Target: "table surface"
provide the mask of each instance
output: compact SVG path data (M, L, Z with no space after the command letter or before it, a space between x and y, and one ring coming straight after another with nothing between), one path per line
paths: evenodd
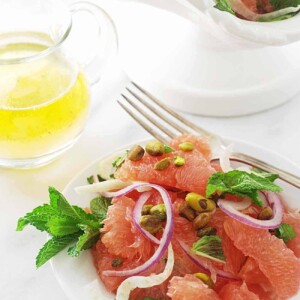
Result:
M50 165L30 171L0 169L1 210L0 215L0 238L1 242L0 253L0 299L20 299L27 300L41 299L48 300L52 299L63 300L67 299L55 278L48 263L39 270L35 269L35 257L38 251L45 241L45 235L29 227L21 233L15 231L17 219L24 214L40 204L48 201L47 192L47 186L53 186L62 190L75 174L98 157L120 146L150 136L135 123L118 105L115 100L128 81L126 74L121 70L116 62L103 79L92 91L92 105L90 117L85 130L77 144L62 157ZM299 139L300 125L299 119L300 105L300 95L281 106L258 114L241 117L229 118L213 118L189 115L188 117L196 123L219 134L259 145L276 152L300 165L300 157L299 153L300 143ZM108 7L112 15L117 8L113 1ZM124 25L124 20L115 19L117 26Z

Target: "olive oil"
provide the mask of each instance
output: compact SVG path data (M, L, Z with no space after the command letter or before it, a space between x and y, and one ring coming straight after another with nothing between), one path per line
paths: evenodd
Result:
M23 159L42 156L58 150L72 141L80 134L87 118L89 105L89 89L84 76L76 64L66 57L60 49L44 55L45 51L49 51L49 37L32 34L35 38L30 42L1 43L0 35L0 60L24 58L24 62L19 62L0 65L0 159ZM36 55L41 56L32 60Z

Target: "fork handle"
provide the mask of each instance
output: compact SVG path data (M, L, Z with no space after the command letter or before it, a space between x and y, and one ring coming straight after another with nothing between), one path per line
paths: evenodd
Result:
M265 162L253 157L246 154L235 152L237 153L232 153L230 157L230 160L239 162L247 164L253 166L271 173L275 173L278 174L280 179L300 189L300 177L295 175L291 173L280 169Z

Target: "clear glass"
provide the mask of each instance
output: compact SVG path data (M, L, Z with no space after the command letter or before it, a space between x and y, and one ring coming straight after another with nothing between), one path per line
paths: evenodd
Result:
M2 0L0 4L0 166L15 168L29 168L36 167L49 163L72 146L81 134L88 117L90 98L89 85L98 81L109 59L117 52L117 39L114 25L108 15L96 5L86 2L75 3L68 7L58 0ZM80 51L80 40L76 39L76 32L72 32L72 15L80 11L84 11L94 16L98 26L96 43L90 46L92 57L89 53L77 55Z

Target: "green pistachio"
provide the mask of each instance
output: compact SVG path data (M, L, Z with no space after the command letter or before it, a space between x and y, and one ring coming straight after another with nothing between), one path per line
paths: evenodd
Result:
M191 208L185 203L183 204L181 204L179 208L179 215L185 218L189 221L192 222L195 218L196 215L194 210Z
M272 218L273 214L273 213L272 209L268 206L266 207L264 207L260 212L258 216L258 219L263 220L268 220Z
M160 218L154 215L145 215L140 217L139 223L142 228L153 234L157 233L158 232L162 229L162 222Z
M186 152L187 151L192 151L194 148L194 144L190 142L186 141L187 142L184 142L180 144L179 145L179 149Z
M191 192L186 195L185 199L188 205L195 210L199 212L209 212L215 210L216 206L215 202L213 200L209 199L207 199L201 195L193 192Z
M153 206L154 205L148 204L144 205L143 205L141 214L143 215L147 215L150 214L150 211Z
M193 221L193 225L196 230L204 228L208 223L209 222L211 218L211 214L207 212L206 212L199 214Z
M207 226L207 227L202 228L197 231L197 236L200 237L212 235L215 235L216 234L216 230L215 228L211 226Z
M166 158L165 158L159 161L154 165L154 169L157 170L164 170L169 167L171 163L171 159L168 157Z
M210 288L213 289L214 287L214 283L209 275L208 275L204 273L195 273L194 275L204 283Z
M166 212L166 208L164 204L158 204L154 206L150 209L150 214L153 215L158 216L162 221L166 220L167 217Z
M112 267L118 267L122 266L123 262L122 258L116 257L118 258L114 258L111 264Z
M155 141L151 141L146 144L145 149L148 154L152 156L160 156L164 154L164 144L156 140Z
M174 165L177 167L183 166L185 163L185 158L181 156L175 156L174 161Z
M134 145L129 151L127 154L128 159L132 161L138 161L142 159L144 155L145 151L140 145Z

